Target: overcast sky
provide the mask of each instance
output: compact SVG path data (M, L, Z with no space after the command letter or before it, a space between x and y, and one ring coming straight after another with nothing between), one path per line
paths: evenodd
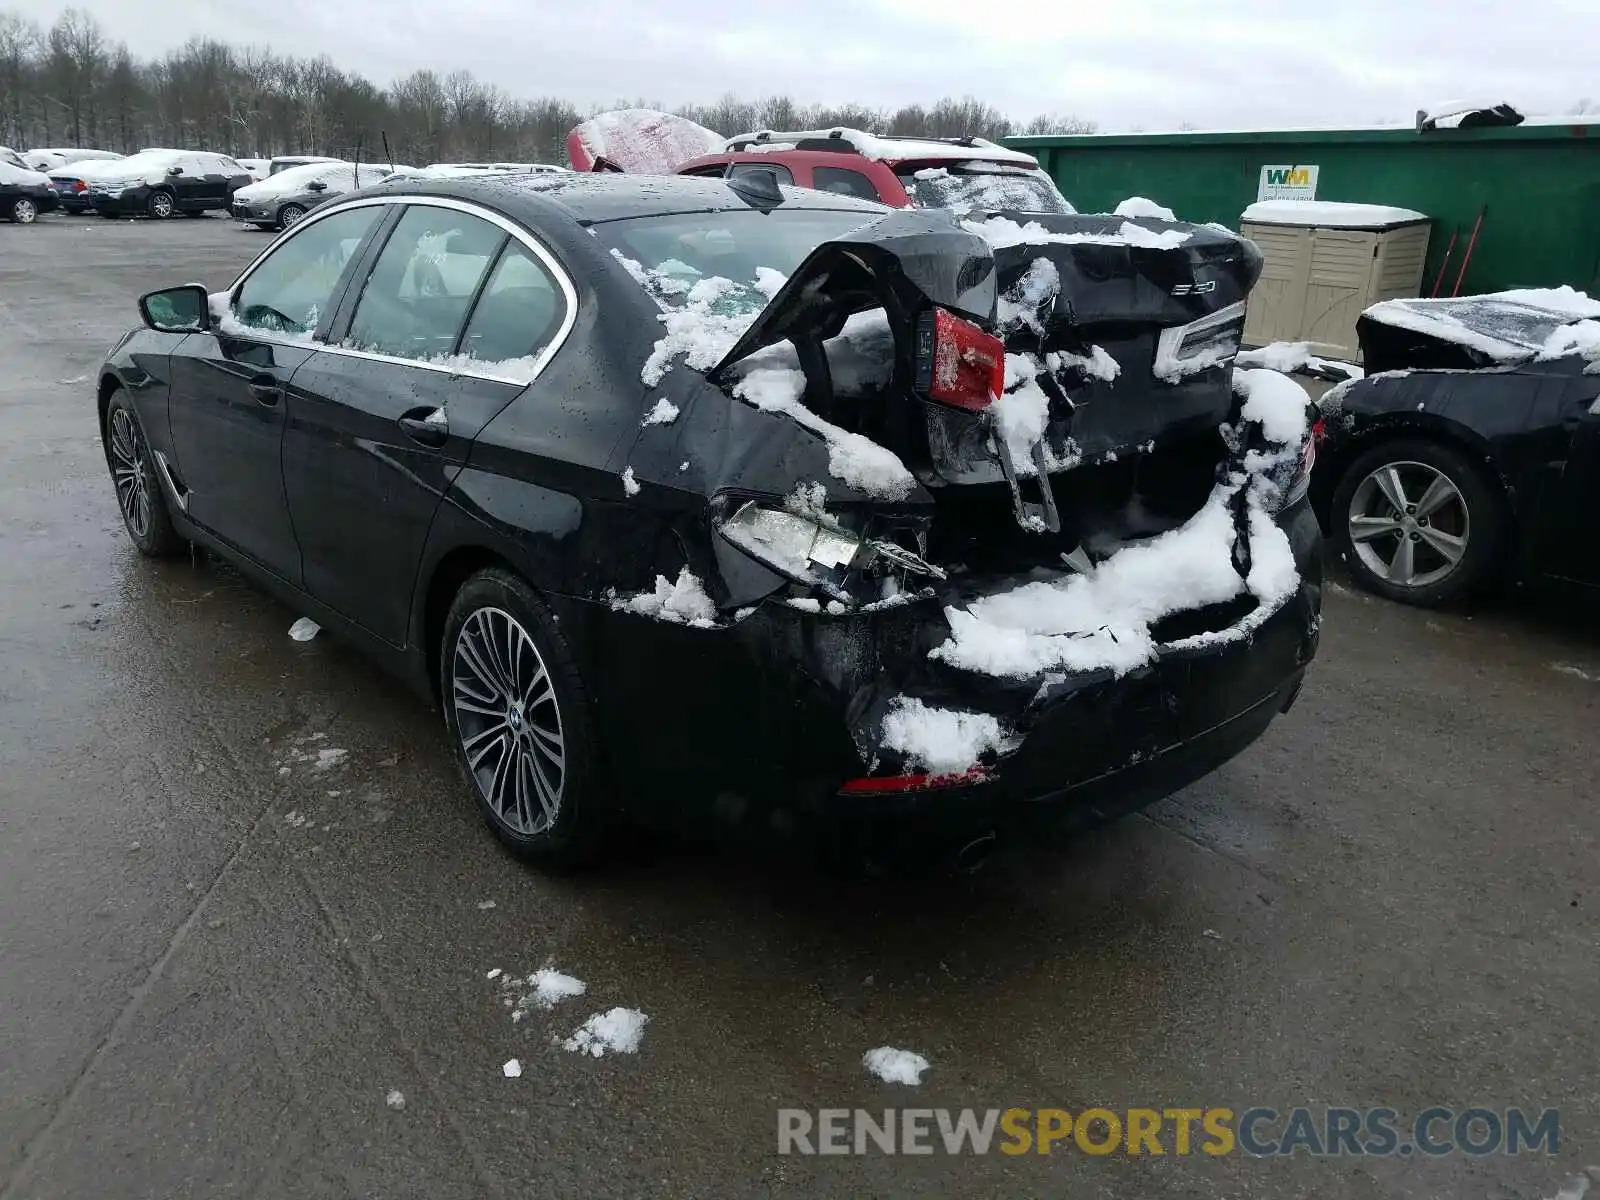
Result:
M810 0L802 5L755 0L537 0L158 0L77 0L139 56L157 55L197 34L329 56L383 84L423 66L448 71L462 66L520 96L559 95L581 105L642 97L672 104L710 100L729 90L748 97L786 93L799 102L859 102L882 107L971 93L1019 119L1055 110L1098 121L1103 129L1174 128L1185 121L1207 128L1411 121L1416 109L1449 98L1509 100L1532 112L1562 113L1581 98L1600 100L1600 1L1587 0L1100 0L1078 3L1041 0ZM62 6L47 0L0 0L48 25Z

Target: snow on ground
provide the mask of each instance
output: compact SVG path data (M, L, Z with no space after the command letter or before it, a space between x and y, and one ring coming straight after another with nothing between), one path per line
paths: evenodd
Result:
M519 1078L522 1074L522 1066L518 1059L513 1058L505 1062L502 1067L503 1075L507 1078Z
M622 484L624 492L627 497L632 497L638 495L641 489L635 478L631 465L624 469L621 475Z
M661 397L649 411L642 422L643 427L669 424L676 420L680 411L678 407L665 397Z
M649 1016L637 1010L617 1007L606 1012L592 1016L563 1043L565 1049L575 1052L585 1052L594 1057L602 1057L606 1052L633 1054L637 1052Z
M611 607L671 623L686 624L699 628L714 628L716 610L701 581L685 565L673 583L661 575L656 576L654 590L627 598L612 596Z
M348 750L340 748L324 748L316 751L313 766L316 771L322 772L342 764L348 756Z
M1174 211L1150 199L1138 195L1126 199L1116 206L1113 215L1125 217L1142 217L1173 221L1177 220Z
M540 1008L551 1009L562 1000L584 994L588 988L585 982L551 968L542 968L529 977L529 981L534 987L533 995Z
M886 1082L915 1086L920 1085L922 1073L929 1069L929 1062L922 1056L914 1052L890 1047L880 1047L868 1051L863 1057L863 1064L869 1073Z
M932 707L915 698L901 696L894 700L884 721L882 745L905 756L912 766L936 775L959 775L973 768L984 753L1000 749L1006 738L997 718L988 714Z
M297 642L308 642L317 636L321 629L320 625L310 618L302 617L293 622L288 632L291 639Z
M404 1095L400 1090L395 1089L388 1092L386 1099L386 1103L389 1108L398 1111L405 1109L406 1101Z
M994 250L1020 245L1078 244L1128 245L1154 249L1175 249L1188 241L1191 233L1181 229L1153 231L1127 221L1115 233L1053 233L1036 221L1021 224L1006 217L993 217L983 221L966 220L962 223L966 229L985 238Z
M1307 431L1306 391L1288 377L1267 370L1236 371L1234 387L1244 398L1243 417L1260 423L1264 436L1278 446L1272 453L1252 452L1248 469L1218 483L1202 508L1181 527L1117 550L1089 571L1033 581L944 610L952 634L931 656L956 667L996 676L1028 679L1053 669L1084 671L1107 669L1120 676L1152 660L1158 648L1150 626L1174 612L1230 600L1247 591L1259 601L1250 618L1227 630L1190 639L1195 644L1244 637L1292 596L1299 580L1288 538L1265 507L1275 498L1266 474L1299 451ZM1237 534L1231 508L1243 488L1252 569L1242 580L1232 561Z

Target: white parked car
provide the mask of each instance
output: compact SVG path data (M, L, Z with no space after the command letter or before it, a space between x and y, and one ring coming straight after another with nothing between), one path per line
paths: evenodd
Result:
M236 161L250 174L255 183L267 178L270 173L270 160L261 158L248 157L236 157Z
M60 147L56 148L42 147L27 151L23 156L30 169L47 173L56 169L82 162L120 160L125 156L115 152L89 149Z

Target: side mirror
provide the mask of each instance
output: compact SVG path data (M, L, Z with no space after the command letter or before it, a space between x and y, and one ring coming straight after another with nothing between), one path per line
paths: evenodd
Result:
M183 167L175 165L167 169L167 175L172 176L178 176L183 174Z
M207 331L211 325L207 291L200 284L188 284L149 293L141 297L138 303L141 316L147 326L156 331L174 333L186 333Z
M325 181L319 180L311 181L306 187L310 191L319 193L327 190L328 185Z

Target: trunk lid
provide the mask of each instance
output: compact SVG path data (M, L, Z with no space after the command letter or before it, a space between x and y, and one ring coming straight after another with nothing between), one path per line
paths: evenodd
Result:
M736 379L741 361L776 342L793 341L806 379L806 404L832 422L885 443L932 486L1008 485L1005 455L992 436L999 414L1042 405L1044 472L1052 476L1076 466L1140 451L1175 437L1212 434L1233 408L1229 364L1242 330L1244 299L1259 274L1261 259L1253 244L1219 228L1105 216L1011 214L982 222L960 222L939 210L906 210L889 215L812 251L710 375L722 383ZM917 320L937 307L1003 335L1008 362L1007 395L988 413L934 404L917 392ZM886 386L880 374L840 371L839 337L847 319L879 308L893 333L895 366ZM1024 443L1008 436L1017 474L1036 473Z

